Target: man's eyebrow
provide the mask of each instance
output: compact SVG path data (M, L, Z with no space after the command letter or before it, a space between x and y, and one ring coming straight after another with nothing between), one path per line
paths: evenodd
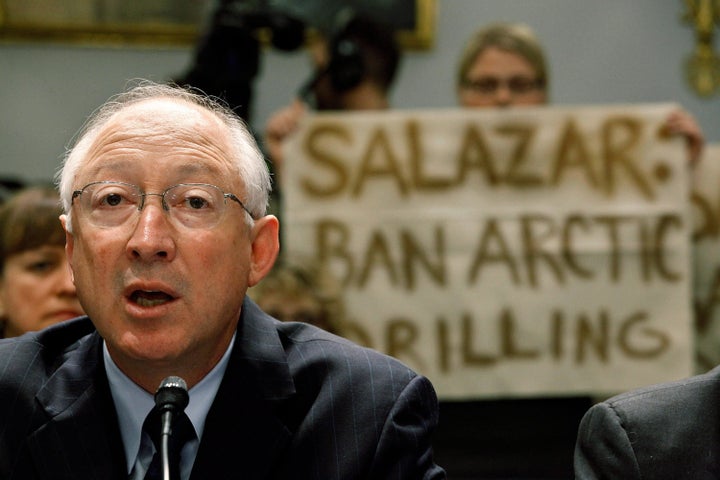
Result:
M221 170L213 163L184 162L177 166L177 172L183 175L188 174L205 173L209 173L220 174Z
M121 160L106 161L100 162L93 166L89 169L87 171L88 174L96 175L101 172L105 171L116 172L124 172L132 168L132 162L127 159L119 159Z

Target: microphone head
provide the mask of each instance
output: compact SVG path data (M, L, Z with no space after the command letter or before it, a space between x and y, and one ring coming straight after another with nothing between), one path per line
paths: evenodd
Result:
M161 382L155 394L155 401L156 407L161 412L170 410L176 413L183 411L189 402L189 396L186 383L183 379L177 376L169 376Z

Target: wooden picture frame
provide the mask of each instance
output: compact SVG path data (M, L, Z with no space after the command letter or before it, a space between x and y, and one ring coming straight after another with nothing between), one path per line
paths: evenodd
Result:
M67 43L94 46L188 46L197 41L203 25L212 12L213 0L0 0L0 42L34 42ZM299 16L308 25L312 26L314 22L349 6L364 11L375 11L382 18L390 21L397 31L400 44L407 49L428 49L433 45L436 19L436 0L335 0L331 2L319 0L277 0L268 2Z

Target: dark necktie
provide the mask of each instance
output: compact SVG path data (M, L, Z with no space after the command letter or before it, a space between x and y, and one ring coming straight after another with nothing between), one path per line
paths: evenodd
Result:
M170 469L170 480L180 480L180 452L185 444L196 437L195 431L190 421L184 411L173 418L172 425L172 430L168 444L168 454ZM161 421L159 412L154 408L148 415L145 420L143 426L143 431L147 432L152 440L156 450L145 476L143 480L163 480L163 476L161 456Z

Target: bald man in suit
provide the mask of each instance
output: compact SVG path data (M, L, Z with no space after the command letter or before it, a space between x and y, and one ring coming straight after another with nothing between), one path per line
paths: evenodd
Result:
M194 91L147 83L136 87L103 106L86 125L66 158L58 181L64 210L61 220L66 232L66 250L79 298L87 315L36 333L0 341L0 479L142 480L153 470L158 449L151 430L161 430L153 393L165 378L177 375L188 384L189 403L176 418L189 420L188 436L173 455L180 480L257 479L442 479L446 473L433 462L430 437L437 424L437 399L430 382L395 360L305 324L280 322L263 313L244 293L269 273L279 250L277 218L265 213L271 183L265 162L245 125L229 109Z

